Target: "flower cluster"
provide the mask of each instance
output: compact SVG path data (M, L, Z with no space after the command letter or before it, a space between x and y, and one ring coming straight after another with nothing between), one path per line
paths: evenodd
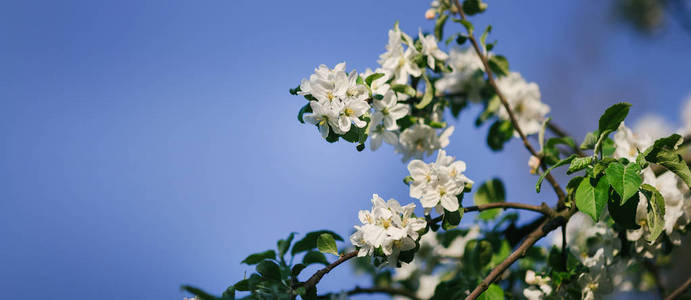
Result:
M480 59L472 48L465 48L461 50L457 49L452 49L449 54L448 65L452 68L452 72L442 74L441 78L435 82L435 87L438 91L442 91L452 96L462 95L471 101L476 102L481 100L480 90L484 83L483 73L482 69L483 65Z
M375 193L371 200L373 206L371 210L361 210L358 215L362 226L354 226L356 231L350 238L352 244L359 248L358 256L364 256L373 254L375 250L380 249L389 258L389 262L394 265L397 263L399 252L410 250L416 247L416 242L419 236L419 231L423 230L426 226L426 221L413 215L415 204L410 204L402 206L394 199L390 199L385 201Z
M518 72L512 72L508 75L497 79L497 85L506 98L508 103L516 118L518 125L526 135L534 134L539 132L546 115L550 111L550 107L539 100L541 96L539 88L537 84L532 82L528 83ZM503 106L497 112L498 117L504 120L510 120L509 114ZM514 135L519 135L514 130Z
M458 196L462 194L466 185L472 185L473 181L466 177L463 173L467 167L464 161L455 161L454 157L446 155L445 150L439 150L436 161L428 164L420 160L413 160L408 165L408 169L412 178L410 186L410 196L419 199L424 209L425 207L425 214L429 214L433 207L438 213L443 214L445 210L453 212L458 210L460 206Z

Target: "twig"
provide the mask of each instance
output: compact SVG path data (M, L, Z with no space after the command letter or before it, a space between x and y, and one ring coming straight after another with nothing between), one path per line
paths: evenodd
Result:
M541 213L547 216L552 216L556 213L547 204L543 202L540 206L532 205L522 203L508 202L494 202L496 203L491 203L474 206L463 207L464 213L469 212L480 212L485 210L503 208L510 208L527 210ZM429 221L430 223L435 224L442 220L444 216L439 216L434 218Z
M305 282L304 282L303 286L308 290L315 287L318 282L320 281L323 276L342 263L354 257L358 254L358 250L354 250L354 251L346 253L340 256L340 258L324 268L319 270L314 274Z
M413 300L419 300L419 298L413 293L409 291L403 289L399 289L390 287L379 287L377 286L368 288L364 288L357 286L352 290L345 292L350 296L358 294L374 294L378 293L387 294L394 296L403 296ZM323 299L328 298L336 293L328 293L330 294L320 295L317 299Z
M543 222L537 229L527 236L520 246L490 272L483 280L466 298L466 300L473 300L480 296L489 286L493 282L516 261L520 258L526 255L527 251L538 241L552 231L562 225L577 211L574 206L573 208L562 212L558 215Z
M676 289L665 298L665 300L671 300L676 299L680 296L684 294L690 287L691 289L691 278L688 278L685 283Z
M501 101L509 116L511 122L514 128L519 135L526 149L535 157L539 157L538 153L529 141L523 131L518 124L517 120L507 100L498 87L496 83L492 72L489 66L487 58L480 49L479 45L471 31L467 30L468 39L469 39L475 51L480 59L487 74L489 84L490 84ZM545 177L552 186L559 199L558 202L558 209L564 208L565 206L566 195L550 172L546 177ZM458 13L462 20L467 21L466 17L461 5L458 0L454 0ZM543 170L547 168L542 164L541 165Z
M573 139L574 143L574 147L571 148L574 152L574 153L581 157L585 157L587 155L581 151L578 146L578 143L575 138L568 134L567 132L550 120L547 124L547 128L549 129L555 134L560 137L570 137Z

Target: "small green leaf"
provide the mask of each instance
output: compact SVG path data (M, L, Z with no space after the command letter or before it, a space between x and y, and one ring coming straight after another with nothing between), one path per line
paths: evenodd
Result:
M414 97L416 96L416 90L412 87L408 85L404 84L394 84L390 87L396 92L401 93Z
M474 27L472 23L466 20L462 19L453 19L453 21L461 24L465 27L468 33L468 35L472 35L473 33Z
M257 265L256 269L258 273L262 275L264 278L276 280L280 280L281 276L280 269L278 265L272 261L268 260L263 261Z
M376 80L386 75L383 73L375 73L370 75L365 79L367 86L371 86L371 83Z
M594 149L596 143L597 143L599 136L599 131L595 131L587 133L583 141L580 146L581 151L582 150L590 150Z
M508 61L504 56L500 55L494 55L490 57L489 56L488 64L492 71L493 72L499 76L505 76L509 74L509 65Z
M295 255L295 254L317 248L317 239L320 235L324 233L328 233L332 235L334 239L340 241L344 239L337 234L331 231L325 230L317 231L308 233L300 240L295 243L291 251L291 255Z
M637 194L639 188L643 181L639 174L641 170L639 165L635 163L629 163L625 165L619 162L614 162L609 164L609 165L605 171L607 181L612 187L621 197L621 205L625 204L634 194Z
M503 149L504 143L510 140L513 135L513 126L510 121L506 120L498 120L490 127L487 138L487 143L490 148L494 151L498 151Z
M483 2L480 0L464 0L462 6L463 11L468 15L472 15L483 12L487 8L487 4Z
M276 255L274 250L268 250L266 251L249 255L246 259L241 262L244 263L248 265L253 265L258 263L266 259L275 259Z
M499 202L505 202L506 192L503 184L501 180L497 178L492 179L487 181L482 184L474 195L474 201L475 205L480 205ZM486 221L494 219L501 211L501 209L493 209L480 212L479 218Z
M463 215L463 210L462 208L458 210L453 212L446 210L444 210L444 215L442 221L442 228L445 230L449 230L454 228L457 227L461 220Z
M610 163L615 162L616 162L616 159L610 157L606 157L601 160L597 162L593 168L593 176L598 176L608 167Z
M536 184L536 192L540 194L541 186L541 185L545 177L554 169L560 166L565 165L569 163L578 156L574 154L558 162L544 172L539 178Z
M306 267L306 265L301 263L298 263L293 266L291 270L291 275L294 276L298 276Z
M277 246L278 252L279 257L283 257L287 252L289 249L295 234L294 232L291 232L287 238L286 239L282 239L277 242Z
M678 176L691 188L691 171L681 155L675 152L678 146L682 143L683 140L679 134L674 134L666 138L662 138L655 141L654 145L650 147L640 155L644 156L646 161L664 166L664 167L673 172Z
M650 230L650 234L647 238L651 243L657 239L664 229L665 223L664 219L665 211L665 204L663 196L660 193L655 187L648 184L643 184L641 187L641 192L646 196L648 203L647 223Z
M596 223L598 220L604 207L607 203L609 196L608 194L609 190L609 185L607 181L602 179L595 183L592 181L596 181L591 177L585 177L579 185L575 193L575 202L578 209L592 218Z
M298 115L297 117L299 122L304 124L305 123L303 117L304 114L313 112L309 102L306 104L299 110Z
M323 253L316 251L308 251L303 258L303 264L307 266L311 265L316 263L325 265L329 265L329 264L326 258Z
M421 100L418 104L415 105L416 108L421 109L427 106L432 101L433 97L433 87L429 79L426 75L422 74L425 81L425 92Z
M505 299L504 293L502 289L499 285L495 284L491 284L486 291L485 291L476 299L481 300L501 300Z
M594 160L595 159L591 156L586 156L588 157L577 157L572 160L570 165L567 171L567 174L571 174L578 171L582 170L589 166Z
M448 14L444 14L442 13L437 19L435 25L434 31L436 39L440 42L443 38L443 32L444 26L448 18Z
M599 129L600 134L604 134L607 131L611 132L617 130L621 122L623 122L627 115L629 111L631 104L622 102L622 103L615 104L609 107L599 119Z
M328 233L323 233L318 237L317 242L317 246L320 252L324 253L328 253L336 255L338 255L338 251L336 243L332 235Z
M488 25L483 33L480 38L480 42L482 47L485 51L486 53L486 39L488 35L491 31L492 27L491 25Z
M297 88L291 88L289 91L290 94L293 95L298 95L298 92L302 91L301 90L300 86L295 87Z

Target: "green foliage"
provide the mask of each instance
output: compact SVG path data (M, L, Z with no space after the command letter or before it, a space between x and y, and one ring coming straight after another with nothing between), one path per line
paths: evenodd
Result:
M462 6L463 11L468 15L474 15L482 12L486 10L488 5L480 0L464 0Z
M256 271L260 274L266 279L279 280L281 279L281 275L279 266L274 262L269 260L265 260L260 263L256 266Z
M513 135L513 126L510 121L506 120L496 120L490 128L487 138L487 143L490 148L495 151L503 150L504 143L509 141Z
M505 76L509 74L509 65L508 61L504 56L500 55L494 55L489 57L488 64L492 71L494 73L498 76Z
M635 163L624 164L618 161L610 163L605 172L607 181L612 187L621 197L621 205L625 204L633 195L637 193L639 188L643 181L640 175L641 169L639 165Z
M596 222L597 222L608 200L609 183L604 179L597 180L587 175L580 183L575 192L575 204L580 211L588 215Z
M599 125L598 129L601 135L610 132L617 130L619 126L624 120L628 114L631 104L622 102L622 103L615 104L609 107L599 119Z
M596 130L595 131L587 133L583 141L580 146L581 151L582 150L590 150L594 149L596 143L597 143L599 136L599 132L600 131Z
M591 165L594 160L595 159L591 156L586 156L588 157L575 157L571 162L569 167L567 171L567 174L571 174L578 171L582 170Z
M569 137L555 137L547 140L542 150L543 155L542 160L548 165L553 165L560 160L560 153L556 145L565 145L572 149L576 147L573 139Z
M486 43L486 39L488 35L491 31L492 27L491 25L488 25L483 33L480 38L480 43L483 49L485 49L485 53L487 51L486 48L487 48Z
M641 192L646 196L648 203L647 223L650 230L650 234L647 238L650 242L655 241L664 229L665 202L662 196L658 190L654 187L648 184L643 184L641 187Z
M440 41L443 39L443 32L444 26L449 16L448 14L441 14L437 19L435 24L434 33L437 40Z
M327 233L320 234L317 240L317 246L320 252L324 253L328 253L336 255L338 255L338 251L336 243L334 238L331 234Z
M691 171L681 155L675 152L677 148L682 142L683 140L681 136L677 134L674 134L668 137L656 140L654 144L644 151L639 157L643 156L645 161L661 165L673 172L678 176L691 188Z
M463 215L463 210L461 207L458 211L450 212L452 211L444 210L444 215L442 221L442 228L445 230L453 229L453 228L457 227L461 220Z
M383 73L374 73L370 75L365 79L365 84L366 82L367 86L371 86L371 83L376 80L386 75Z
M264 260L267 259L274 259L276 258L276 254L274 250L268 250L266 251L249 255L246 259L241 262L244 263L248 265L253 265L259 263Z
M279 240L277 243L278 254L281 259L283 259L283 257L287 252L289 249L293 239L294 239L295 233L291 232L287 238Z
M560 166L568 164L574 159L578 156L574 154L558 162L548 169L539 177L537 182L536 185L536 192L540 194L541 186L541 185L545 177L554 169Z
M410 85L404 84L393 84L392 86L391 84L391 89L398 93L402 93L408 95L412 97L416 97L416 90L412 87Z
M306 104L299 110L298 115L297 117L299 122L304 124L305 123L303 117L304 114L313 112L309 102Z
M472 23L466 20L460 19L453 19L453 21L461 24L465 27L468 33L468 35L472 35L474 30L474 27Z
M308 251L303 258L303 262L302 263L306 266L317 263L318 264L328 265L329 264L326 258L323 253L316 251Z
M500 300L504 299L504 293L502 289L499 285L495 284L491 284L486 291L481 294L477 299L482 300Z
M621 200L620 195L612 189L608 202L608 210L610 215L615 222L624 229L636 229L640 227L636 222L636 213L638 204L640 200L637 192L624 203Z
M325 230L319 230L321 231L316 231L308 233L300 240L296 242L291 250L291 255L294 255L298 253L314 249L317 247L317 240L320 235L324 233L327 233L333 236L334 240L343 241L343 238L337 234L331 231Z
M492 179L487 181L482 184L474 195L474 201L475 205L481 205L491 203L501 202L505 202L506 194L504 186L501 180L497 178ZM501 211L501 209L492 209L480 212L479 217L481 219L487 221L494 219Z

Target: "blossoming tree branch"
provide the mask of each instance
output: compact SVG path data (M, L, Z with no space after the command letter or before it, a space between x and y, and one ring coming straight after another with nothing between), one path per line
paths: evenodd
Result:
M242 263L256 266L256 272L242 278L217 297L190 285L182 288L201 299L277 299L345 299L350 295L380 293L403 299L492 299L515 298L542 299L595 299L615 291L655 289L660 297L679 297L690 287L691 279L679 287L664 286L658 270L686 233L691 216L691 172L684 158L686 144L681 134L670 134L654 139L644 132L634 132L624 124L631 105L623 102L607 108L580 144L547 117L551 107L542 102L539 87L510 68L506 57L495 53L496 42L488 42L491 27L478 32L468 17L484 12L488 6L480 0L435 0L425 16L436 21L432 34L420 30L414 35L401 31L397 22L389 32L385 52L379 56L379 67L360 73L341 63L331 68L322 64L290 93L307 99L297 115L300 123L313 124L321 137L331 144L340 140L355 144L356 151L378 150L383 143L390 144L406 164L410 175L402 179L413 201L402 202L373 193L370 207L360 211L348 244L338 233L326 230L310 232L295 242L295 232L277 242L277 248L249 255ZM484 108L475 121L478 126L491 121L486 141L491 151L501 151L505 143L516 137L530 154L530 172L536 176L535 193L541 193L544 180L554 195L554 202L537 205L507 201L503 182L498 177L478 184L463 174L469 166L445 150L455 129L444 118L449 115L457 117L472 104ZM348 261L372 279L371 287L345 287L340 291L324 291L318 287L321 279ZM564 186L551 175L552 169L564 167L571 177ZM516 209L536 214L535 220L518 224ZM463 216L489 225L458 229ZM313 274L303 274L307 265L324 265ZM553 243L541 240L554 230L556 238ZM451 26L461 32L443 35ZM475 188L472 200L465 195Z

